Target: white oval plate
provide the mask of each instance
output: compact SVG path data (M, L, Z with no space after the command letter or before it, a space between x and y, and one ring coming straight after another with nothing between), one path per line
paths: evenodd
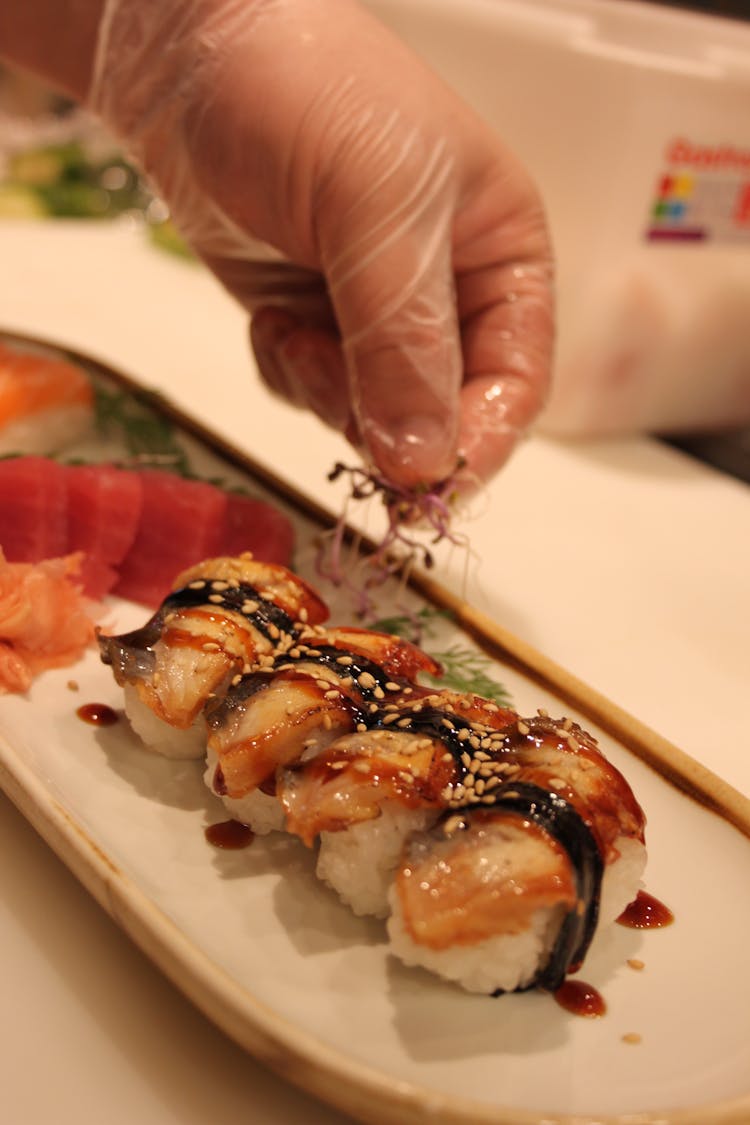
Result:
M299 1085L365 1122L492 1122L498 1125L613 1122L694 1124L750 1121L750 984L745 947L750 926L750 813L745 799L511 636L423 579L408 597L453 608L462 624L498 656L493 669L522 713L542 708L576 718L599 738L605 753L622 769L647 812L649 856L646 887L673 910L676 923L660 931L635 931L616 926L596 938L580 976L603 993L608 1011L600 1020L566 1014L548 994L473 997L420 971L405 969L389 956L382 924L355 918L314 878L312 854L285 836L257 839L248 850L224 853L205 842L204 827L225 817L222 808L202 784L200 764L169 762L144 751L123 721L110 728L89 727L75 713L87 701L122 706L110 673L92 651L74 667L41 675L27 697L5 696L0 707L0 784L33 824L128 934L205 1013L253 1054ZM299 529L298 569L312 579L312 543L321 526L314 508L273 490L268 476L201 431L199 425L164 407L180 424L198 470L251 484L288 510ZM148 615L142 608L112 598L107 622L120 630L137 625ZM469 643L466 631L446 622L442 639Z

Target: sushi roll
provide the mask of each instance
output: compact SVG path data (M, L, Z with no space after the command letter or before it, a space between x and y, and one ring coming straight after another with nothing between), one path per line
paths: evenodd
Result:
M147 747L171 757L203 757L206 751L206 731L202 713L207 701L223 694L236 675L272 662L279 640L326 618L327 608L308 585L281 565L258 562L248 553L236 557L212 558L178 575L172 592L143 627L122 635L99 634L100 655L124 690L126 712L133 728Z

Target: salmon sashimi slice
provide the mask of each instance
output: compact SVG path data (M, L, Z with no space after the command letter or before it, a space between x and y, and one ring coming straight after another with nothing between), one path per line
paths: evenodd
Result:
M36 675L47 668L66 666L76 661L94 639L95 625L89 613L89 606L76 580L79 572L80 556L75 554L34 564L8 562L0 551L0 691L25 692Z
M90 381L83 370L70 362L33 352L18 351L0 342L0 428L13 421L54 408L74 406L93 407L94 394Z

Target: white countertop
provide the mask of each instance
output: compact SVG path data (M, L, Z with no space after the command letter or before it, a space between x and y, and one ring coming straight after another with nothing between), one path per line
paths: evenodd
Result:
M750 796L750 749L745 712L750 671L750 488L646 439L561 444L535 437L527 442L490 489L467 527L480 565L465 569L464 556L439 557L436 577ZM4 1011L2 1055L3 1120L19 1125L86 1125L90 1122L198 1125L248 1124L337 1125L345 1119L312 1101L261 1068L191 1008L115 927L4 797L0 801ZM257 382L246 346L244 317L201 269L150 248L138 231L122 224L30 223L0 224L0 327L61 342L112 363L153 387L334 511L340 495L324 478L335 459L350 459L348 446L311 419L271 399Z

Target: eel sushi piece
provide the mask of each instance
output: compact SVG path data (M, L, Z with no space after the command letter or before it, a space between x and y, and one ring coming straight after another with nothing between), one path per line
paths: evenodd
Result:
M595 931L610 924L636 896L645 865L645 817L625 779L602 754L593 738L569 720L553 720L543 713L481 738L479 751L472 752L465 776L451 784L445 812L426 834L410 836L389 894L391 913L388 924L392 951L408 965L420 965L473 991L492 992L539 987L553 990L582 962Z
M324 750L282 772L277 785L278 797L286 812L286 828L309 846L320 839L316 873L357 913L385 917L389 912L388 891L409 834L427 828L439 818L448 798L466 774L465 746L477 731L501 729L517 717L514 712L476 696L445 691L436 692L414 686L368 712L355 733L333 740Z
M603 860L593 835L572 807L556 794L538 786L506 782L493 795L493 805L476 804L446 814L427 831L410 837L390 895L393 912L387 924L393 952L407 965L419 965L461 985L469 991L492 993L537 987L555 991L568 972L581 965L596 928Z
M111 666L116 680L124 689L126 713L136 733L148 747L171 757L204 757L206 750L206 732L202 713L208 701L222 695L236 675L272 662L280 641L327 618L327 607L308 584L281 565L256 561L249 552L237 557L221 557L207 560L179 574L170 593L153 616L138 630L115 636L98 633L101 659Z
M261 833L284 826L284 810L276 799L276 783L279 771L297 761L314 757L340 736L366 728L369 716L380 711L383 700L414 691L412 680L421 670L437 673L439 666L416 646L393 635L355 628L317 628L282 638L266 666L235 677L227 691L206 709L208 764L205 781L233 815Z

